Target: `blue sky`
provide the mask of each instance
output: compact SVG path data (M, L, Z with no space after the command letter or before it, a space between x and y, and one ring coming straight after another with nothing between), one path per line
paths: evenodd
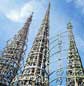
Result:
M32 11L34 12L32 24L31 23L28 39L28 52L30 48L31 48L33 40L37 33L43 18L48 5L48 0L0 0L0 51L2 51L6 44L6 41L12 38L17 32L24 24L24 23L29 16L32 12ZM82 60L83 66L84 64L84 56L83 58L84 52L84 27L83 29L84 25L84 0L49 0L51 1L51 5L50 20L50 37L52 37L52 36L57 34L59 32L63 32L67 30L66 27L67 27L67 23L70 21L72 21L73 26L73 30L75 37L75 41L76 39L77 46L79 50L80 55Z

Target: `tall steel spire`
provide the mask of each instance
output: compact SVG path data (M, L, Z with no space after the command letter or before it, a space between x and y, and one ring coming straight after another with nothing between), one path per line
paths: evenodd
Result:
M68 32L69 44L68 57L68 62L67 69L67 73L66 86L84 86L84 75L83 68L80 56L76 45L72 30L72 24L70 23L69 22L67 28Z
M0 86L9 86L11 81L15 76L17 72L20 65L20 62L22 58L22 56L24 52L24 47L26 43L27 36L28 30L29 32L29 27L32 20L32 14L27 20L24 25L22 29L15 35L13 39L9 41L6 47L5 47L1 57L0 58Z
M17 85L14 85L15 81L14 79L14 83L13 81L12 86L48 86L48 72L47 68L49 64L48 63L48 57L49 59L48 55L49 41L48 37L49 39L49 17L50 7L50 3L46 13L44 20L43 18L43 23L42 23L39 31L33 43L33 45L30 52L28 56L28 59L27 59L25 67L22 74L18 79L18 81Z

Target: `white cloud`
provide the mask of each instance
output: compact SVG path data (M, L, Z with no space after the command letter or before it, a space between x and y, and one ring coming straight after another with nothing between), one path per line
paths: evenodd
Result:
M70 2L74 3L74 4L76 8L81 8L79 9L83 12L81 13L84 13L84 0L66 0L67 3L72 3Z
M27 16L28 14L29 13L33 11L33 7L31 3L28 3L24 5L21 10L21 17L24 17L24 15Z
M21 21L21 20L30 15L30 14L33 10L33 6L31 1L29 4L29 2L25 4L19 9L11 9L8 13L7 12L5 16L9 19L15 22Z
M38 1L40 0L35 1L37 0L27 0L29 1L23 4L24 5L20 4L18 4L14 1L16 0L13 0L13 3L12 1L10 5L10 0L6 0L7 3L6 4L4 0L3 1L1 0L3 2L1 3L0 4L0 14L1 12L4 16L5 14L5 18L6 17L10 20L15 22L19 22L23 21L23 19L27 18L31 13L32 11L36 12L40 10L38 9L41 9L44 4L45 6L44 1L46 0Z
M6 15L7 18L13 21L18 21L19 20L21 16L20 17L20 12L16 10L13 10L8 13Z

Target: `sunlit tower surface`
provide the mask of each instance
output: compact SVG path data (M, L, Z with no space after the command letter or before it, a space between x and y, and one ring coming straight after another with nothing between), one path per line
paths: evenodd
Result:
M49 55L48 49L49 51L49 38L48 40L49 36L49 17L50 7L50 3L49 6L46 12L45 18L44 18L39 31L33 43L33 45L30 52L28 56L28 58L26 62L26 64L23 71L22 75L19 76L18 81L18 83L16 78L15 78L12 83L12 86L48 86L48 80L49 82L48 78L49 80L48 74L49 58L48 54Z
M25 50L24 49L26 44L28 31L29 31L29 27L32 20L32 14L27 20L24 25L22 29L14 36L14 38L9 41L8 42L2 53L2 56L0 58L0 86L10 86L10 83L15 76L20 66L20 62L24 54Z
M68 57L67 70L67 75L66 82L66 86L84 86L84 75L83 68L80 56L78 51L74 37L72 30L72 28L73 28L71 23L68 23L67 29L68 31L69 44Z

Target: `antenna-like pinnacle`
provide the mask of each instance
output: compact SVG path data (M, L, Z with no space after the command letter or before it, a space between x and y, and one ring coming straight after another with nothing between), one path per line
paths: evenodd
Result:
M72 29L73 25L72 27L72 24L70 20L67 25L67 29Z
M31 23L28 23L32 21L33 13L33 11L31 14L27 19L24 25L25 27L25 25L29 25Z

